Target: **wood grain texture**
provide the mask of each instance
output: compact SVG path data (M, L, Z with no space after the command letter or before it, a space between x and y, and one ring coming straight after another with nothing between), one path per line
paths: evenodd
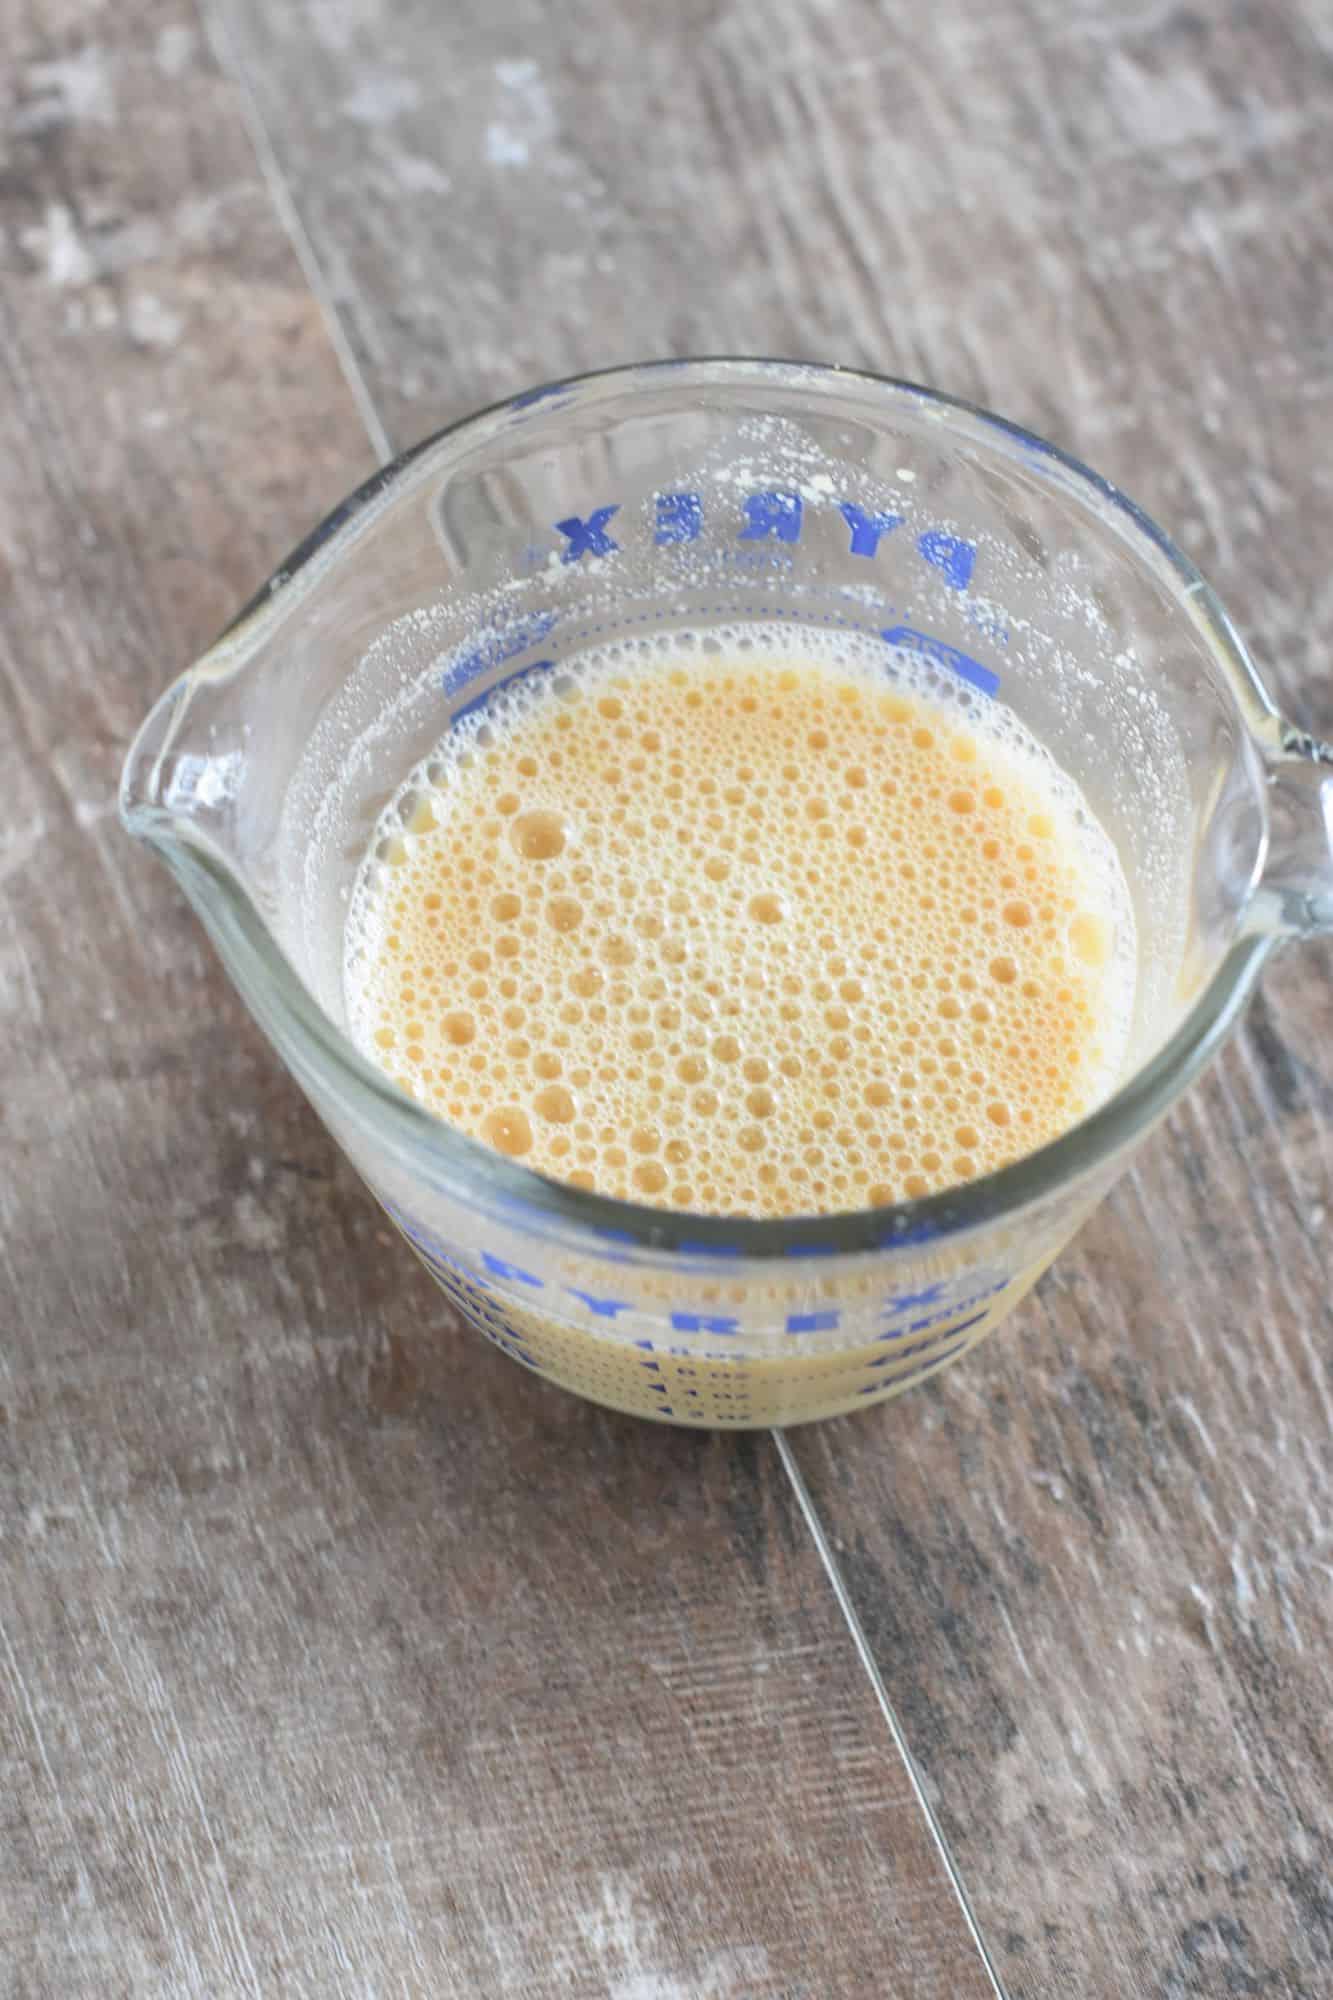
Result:
M23 2000L246 1994L778 1999L899 1988L925 2000L979 2000L990 1989L771 1445L652 1432L543 1390L456 1327L275 1065L159 866L130 847L113 818L120 757L149 700L313 519L369 468L366 438L320 313L258 176L234 88L217 73L199 23L173 1L4 3L0 473L0 1001L5 1077L0 1119L0 1991Z
M528 381L636 355L735 349L860 361L978 398L1076 448L1151 507L1215 580L1293 716L1333 733L1327 524L1333 488L1333 320L1325 277L1333 251L1333 18L1319 1L1119 9L1049 0L895 9L858 0L754 9L718 4L437 9L405 0L306 0L284 12L225 0L239 49L366 379L396 442ZM1323 1996L1333 1987L1333 1850L1327 1729L1332 1687L1329 1226L1333 1133L1333 954L1325 947L1288 954L1220 1067L1178 1112L1010 1332L937 1386L868 1418L794 1436L794 1448L1014 1996Z

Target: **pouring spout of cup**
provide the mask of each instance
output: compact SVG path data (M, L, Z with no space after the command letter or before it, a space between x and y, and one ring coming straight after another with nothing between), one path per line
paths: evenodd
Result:
M1289 723L1279 722L1265 751L1269 829L1267 852L1250 911L1250 928L1276 937L1333 934L1333 746Z
M244 850L251 762L251 727L238 700L234 677L213 675L202 662L180 676L164 691L137 733L122 771L119 801L121 817L127 831L158 849L168 859L182 846L202 851L240 885L247 872Z
M299 1075L303 1070L288 1022L293 1011L311 1020L319 1011L302 987L282 934L278 827L285 791L281 728L275 728L270 663L246 632L238 639L232 631L165 689L134 737L123 767L119 798L120 815L127 832L153 850L183 890L256 1018ZM337 1039L332 1023L323 1022L320 1033Z
M150 840L184 836L192 823L215 820L237 796L244 776L243 745L219 739L216 724L201 712L209 703L194 669L178 677L162 694L137 732L122 771L119 802L122 819L131 833Z

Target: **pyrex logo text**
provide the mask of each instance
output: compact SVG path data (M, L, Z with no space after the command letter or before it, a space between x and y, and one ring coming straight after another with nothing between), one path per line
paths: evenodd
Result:
M805 501L795 490L765 489L743 495L735 538L746 543L769 540L790 545L800 542L805 519ZM610 526L622 506L614 500L591 510L586 516L571 514L554 523L555 531L565 539L561 559L566 564L615 554L621 546ZM661 548L697 542L705 530L704 495L695 489L658 493L653 502L654 543ZM928 527L915 535L915 550L927 564L938 571L949 588L964 592L972 579L977 557L976 545L939 527ZM876 556L883 541L904 526L902 514L870 510L853 501L842 501L836 507L848 534L849 554L870 560Z

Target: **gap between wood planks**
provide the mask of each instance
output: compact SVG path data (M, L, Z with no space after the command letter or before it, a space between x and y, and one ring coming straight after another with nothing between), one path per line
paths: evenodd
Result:
M323 316L341 368L380 466L385 466L397 455L346 330L274 147L248 75L220 9L208 0L198 0L199 14L219 68L232 80L265 186ZM899 1755L934 1846L996 2000L1008 2000L998 1969L981 1931L971 1899L874 1656L830 1540L782 1429L768 1432L852 1642L853 1649L869 1681L890 1741Z

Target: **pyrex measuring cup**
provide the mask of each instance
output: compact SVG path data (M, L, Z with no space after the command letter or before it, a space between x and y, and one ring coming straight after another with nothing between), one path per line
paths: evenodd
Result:
M1333 929L1333 753L1278 717L1222 609L1191 565L1134 505L1073 459L995 417L903 383L781 362L705 361L637 367L555 384L479 414L406 454L337 509L215 646L163 694L129 753L121 803L127 827L161 852L189 896L244 997L337 1139L444 1289L484 1334L525 1366L603 1403L676 1423L745 1426L827 1416L895 1393L953 1361L1010 1311L1229 1030L1267 955L1284 935ZM1000 1172L916 1203L814 1219L724 1220L627 1204L551 1182L444 1126L362 1059L346 1036L341 956L348 895L384 802L456 718L515 675L547 670L594 637L780 618L793 624L853 626L883 638L886 674L904 647L929 664L940 699L966 711L1007 702L1077 781L1117 844L1134 899L1142 954L1130 1048L1120 1088L1077 1128Z

